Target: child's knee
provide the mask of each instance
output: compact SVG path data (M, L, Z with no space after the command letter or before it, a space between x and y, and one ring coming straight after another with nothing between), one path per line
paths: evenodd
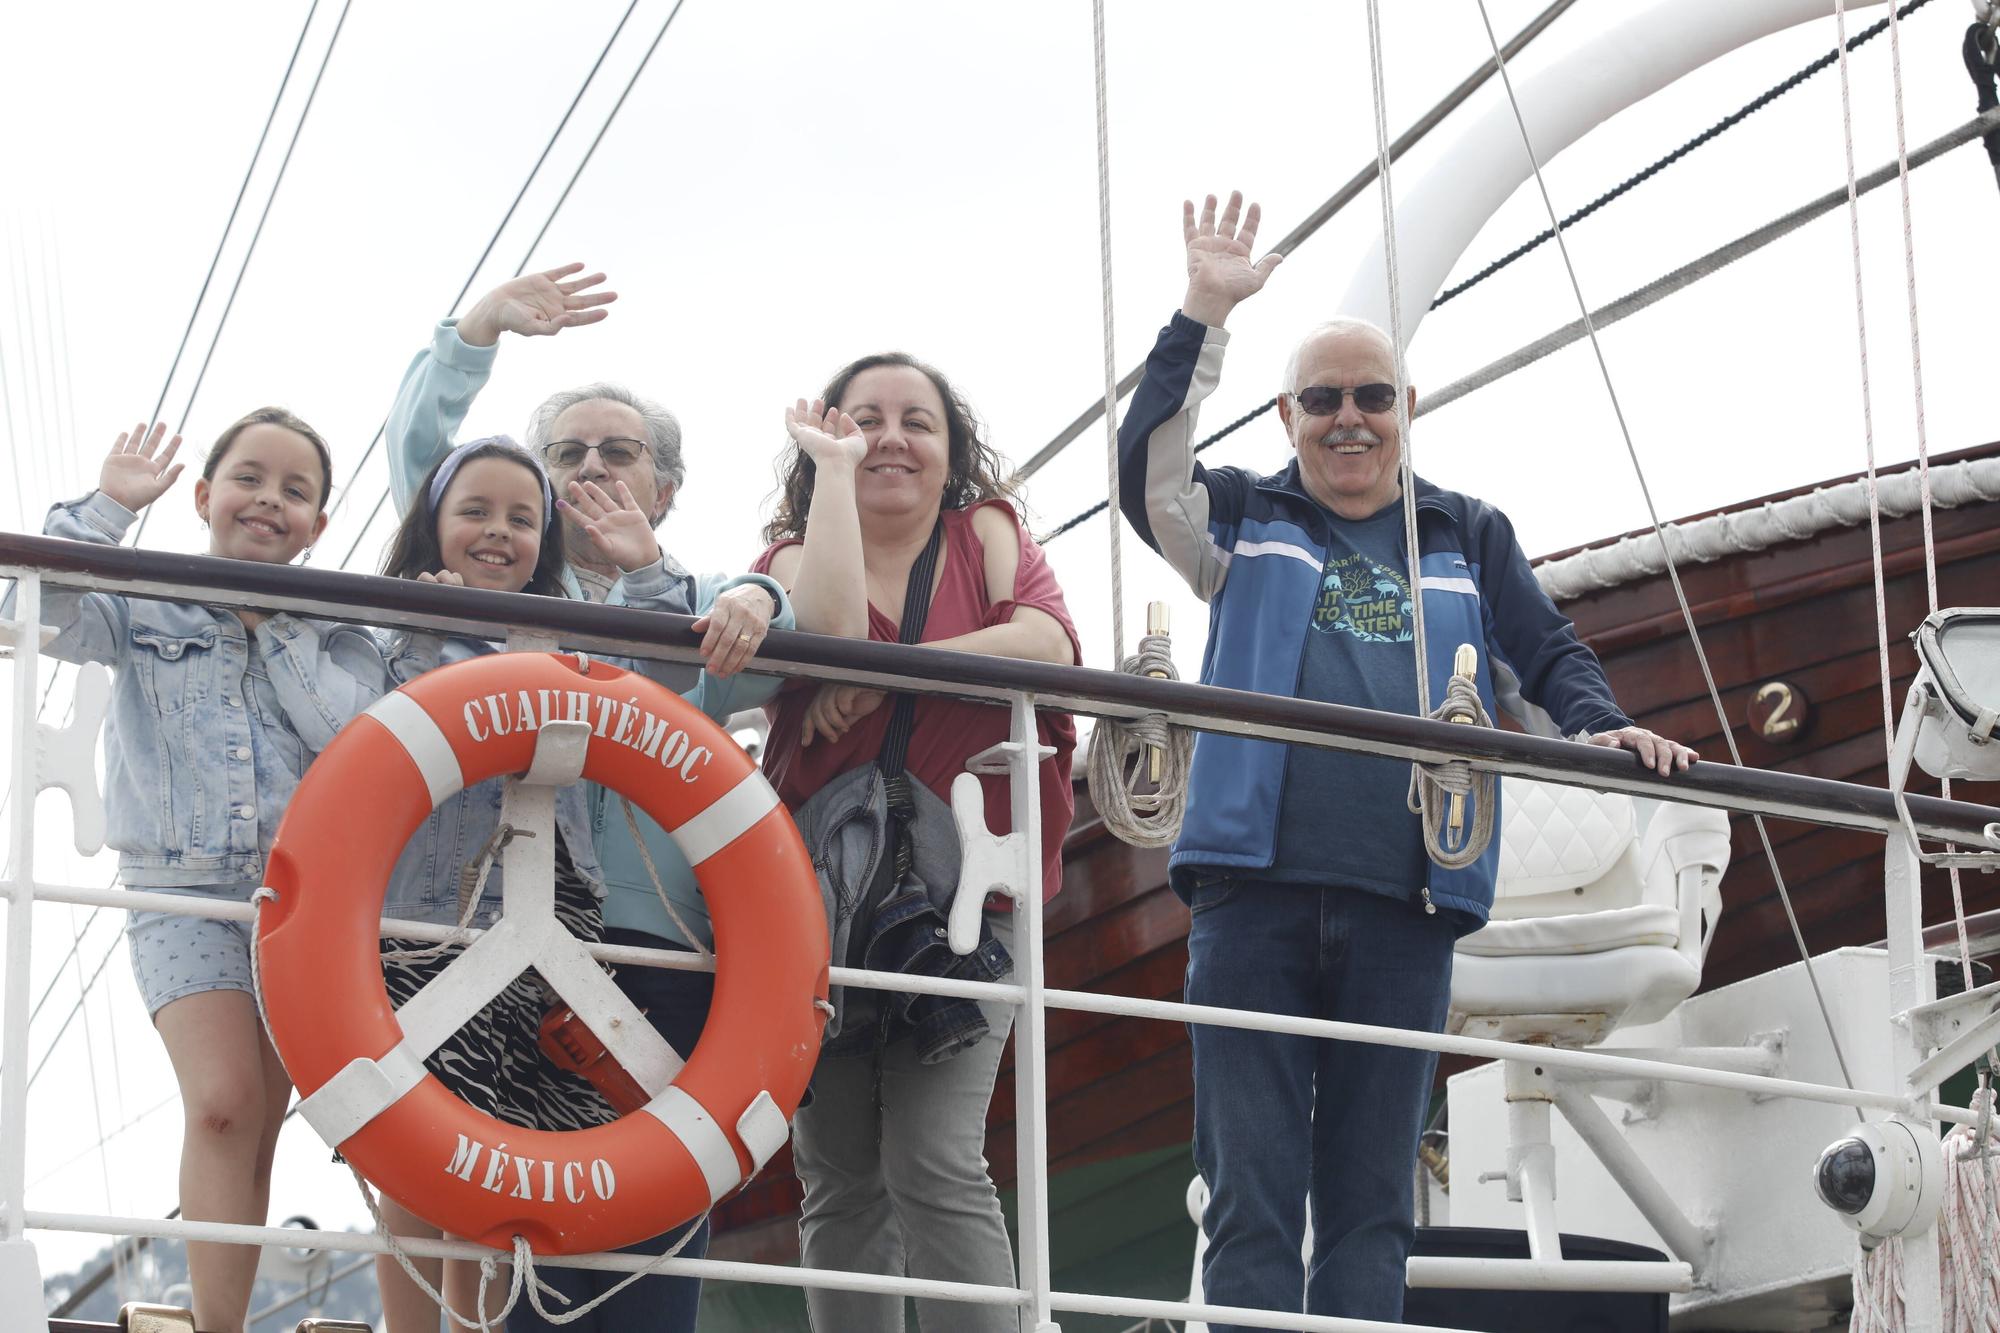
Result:
M226 1081L194 1091L188 1097L185 1108L186 1120L190 1132L215 1141L261 1143L267 1128L266 1104L261 1087L251 1080L240 1082Z

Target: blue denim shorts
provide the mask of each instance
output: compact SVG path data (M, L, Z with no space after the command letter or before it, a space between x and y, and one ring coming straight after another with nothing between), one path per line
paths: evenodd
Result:
M134 978L150 1016L177 999L204 991L233 990L255 994L250 957L251 923L143 910L131 911L127 932ZM247 885L189 890L190 895L234 901L246 901L252 889Z

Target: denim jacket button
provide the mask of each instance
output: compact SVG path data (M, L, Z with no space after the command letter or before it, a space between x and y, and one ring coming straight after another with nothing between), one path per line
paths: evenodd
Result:
M243 803L235 807L233 812L239 819L248 819L254 816L256 810L251 804Z
M239 696L231 695L225 695L223 702L230 707L241 707L241 701Z
M241 761L250 759L251 755L249 748L241 745L232 748L230 752L231 758Z

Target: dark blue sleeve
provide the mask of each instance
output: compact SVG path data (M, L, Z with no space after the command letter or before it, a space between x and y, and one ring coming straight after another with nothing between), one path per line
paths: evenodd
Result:
M1634 725L1618 706L1600 661L1538 583L1507 518L1499 510L1475 500L1466 501L1469 543L1478 554L1480 591L1497 645L1519 677L1523 697L1547 711L1566 736Z

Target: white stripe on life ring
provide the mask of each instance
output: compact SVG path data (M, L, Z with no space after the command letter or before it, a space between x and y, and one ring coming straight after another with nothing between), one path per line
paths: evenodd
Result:
M707 1184L711 1204L718 1202L741 1181L741 1174L735 1150L721 1127L693 1096L676 1086L670 1086L644 1108L677 1137L697 1163Z
M751 769L733 788L702 811L669 832L691 866L696 866L726 848L779 804L775 791L759 770Z
M366 710L366 714L381 723L405 749L426 781L433 808L464 789L464 776L460 763L448 740L434 721L414 699L399 691L388 693Z

